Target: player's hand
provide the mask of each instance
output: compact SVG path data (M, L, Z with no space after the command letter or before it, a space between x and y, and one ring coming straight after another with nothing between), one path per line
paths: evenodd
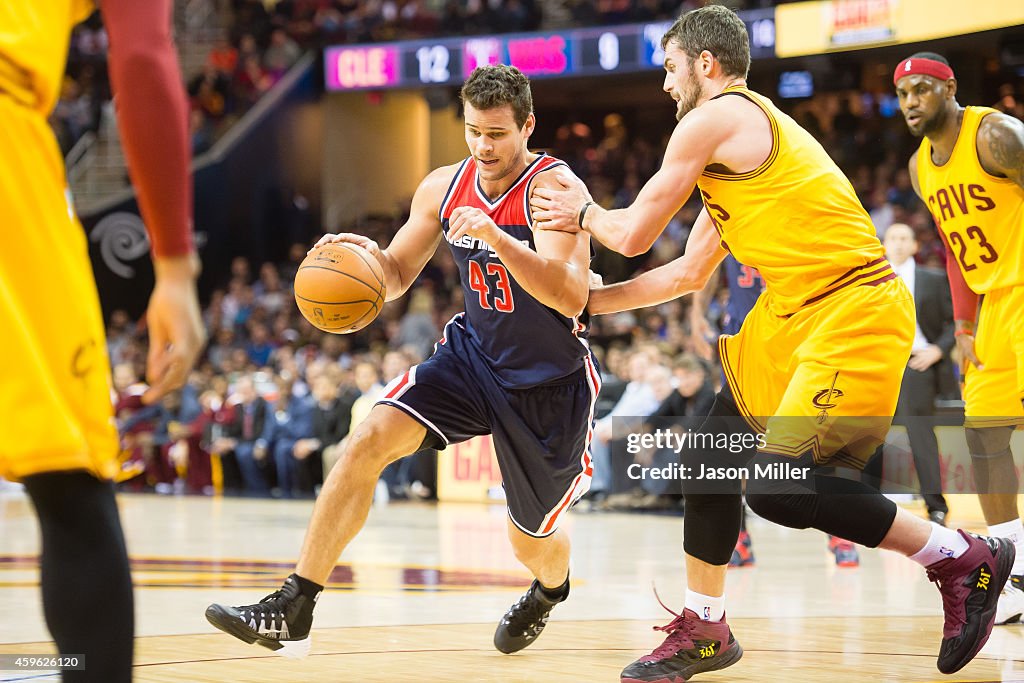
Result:
M494 250L506 234L496 225L492 219L480 209L475 207L461 206L453 209L449 222L449 230L447 238L452 243L457 242L462 236L469 235L485 242Z
M146 315L149 335L149 347L146 376L149 387L142 397L143 404L152 404L169 392L183 386L206 341L206 335L201 318L196 289L196 281L199 271L199 258L195 254L185 257L158 258L154 260L156 283L150 299Z
M560 188L535 187L530 198L530 208L535 228L540 229L575 233L583 230L578 222L580 210L588 201L592 201L590 193L581 181L562 172L556 171L554 176Z
M961 376L965 375L969 364L974 364L980 371L985 368L977 356L975 350L975 339L974 335L966 333L961 333L956 336L956 344L961 356Z
M926 348L912 353L907 365L912 369L919 372L923 372L941 360L943 353L939 347L933 344L929 344Z
M327 244L346 243L353 244L367 251L376 258L384 269L386 266L386 260L377 242L365 236L352 233L328 233L319 239L312 248L307 251L307 255L311 253L315 250Z

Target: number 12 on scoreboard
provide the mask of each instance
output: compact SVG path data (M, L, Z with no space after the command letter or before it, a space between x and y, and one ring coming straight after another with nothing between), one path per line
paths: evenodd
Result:
M416 56L419 66L419 78L422 83L447 83L451 78L449 66L450 60L450 51L445 45L433 45L417 48Z

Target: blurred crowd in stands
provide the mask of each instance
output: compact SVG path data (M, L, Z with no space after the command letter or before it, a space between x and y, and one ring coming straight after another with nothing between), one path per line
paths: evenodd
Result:
M190 127L194 154L204 153L218 136L268 90L298 58L304 49L339 43L390 41L423 37L531 31L566 25L585 26L674 19L682 11L705 5L708 0L558 0L551 2L540 0L208 0L216 17L229 17L222 38L210 49L204 68L184 75L191 101ZM65 80L51 121L65 155L86 132L98 130L112 100L105 62L109 42L98 11L75 29L71 39ZM777 5L778 0L733 0L722 3L738 9Z
M315 46L351 42L381 42L426 37L521 32L563 27L567 25L590 26L675 19L681 12L708 4L706 0L526 0L280 0L266 3L255 0L234 0L236 14L245 15L245 22L255 25L248 30L258 33L257 25L281 25L304 46ZM716 4L725 4L737 10L773 6L780 2L769 0L721 0Z
M218 135L249 108L278 81L303 52L300 46L288 33L283 23L263 23L252 18L246 8L263 5L258 2L240 2L232 15L234 22L208 52L203 67L195 72L183 74L190 101L189 127L193 154L200 154L208 149ZM58 102L50 118L65 155L86 132L96 132L111 113L111 94L107 71L108 40L99 11L95 12L89 19L78 26L72 34L65 77Z

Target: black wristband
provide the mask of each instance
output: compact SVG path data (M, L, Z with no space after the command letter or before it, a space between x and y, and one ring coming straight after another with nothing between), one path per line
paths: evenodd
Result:
M584 204L579 213L578 218L578 224L581 229L583 229L583 223L587 212L590 207L597 202L589 201Z

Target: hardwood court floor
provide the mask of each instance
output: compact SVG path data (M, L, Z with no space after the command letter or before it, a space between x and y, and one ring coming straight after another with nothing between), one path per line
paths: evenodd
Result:
M650 629L672 620L652 596L652 581L667 604L679 610L685 587L681 566L681 518L616 514L573 514L567 525L574 542L573 592L569 601L557 608L541 640L513 657L498 654L490 644L495 623L530 581L507 547L504 508L457 504L437 505L396 504L372 511L368 526L349 549L318 606L312 657L297 662L280 658L216 632L202 616L208 602L253 602L278 586L298 552L312 503L123 495L120 500L136 581L137 640L136 681L228 681L337 682L376 681L615 682L621 668L659 643L663 635ZM998 627L981 655L958 675L943 677L933 666L942 627L940 596L917 566L888 552L863 550L861 568L836 569L821 533L783 529L755 520L750 524L758 566L729 572L727 593L729 620L745 651L743 661L724 671L697 677L696 681L788 682L905 681L1024 681L1024 626ZM20 494L4 494L0 506L0 653L51 653L38 601L37 530L27 502ZM0 681L55 681L55 674L0 672Z

